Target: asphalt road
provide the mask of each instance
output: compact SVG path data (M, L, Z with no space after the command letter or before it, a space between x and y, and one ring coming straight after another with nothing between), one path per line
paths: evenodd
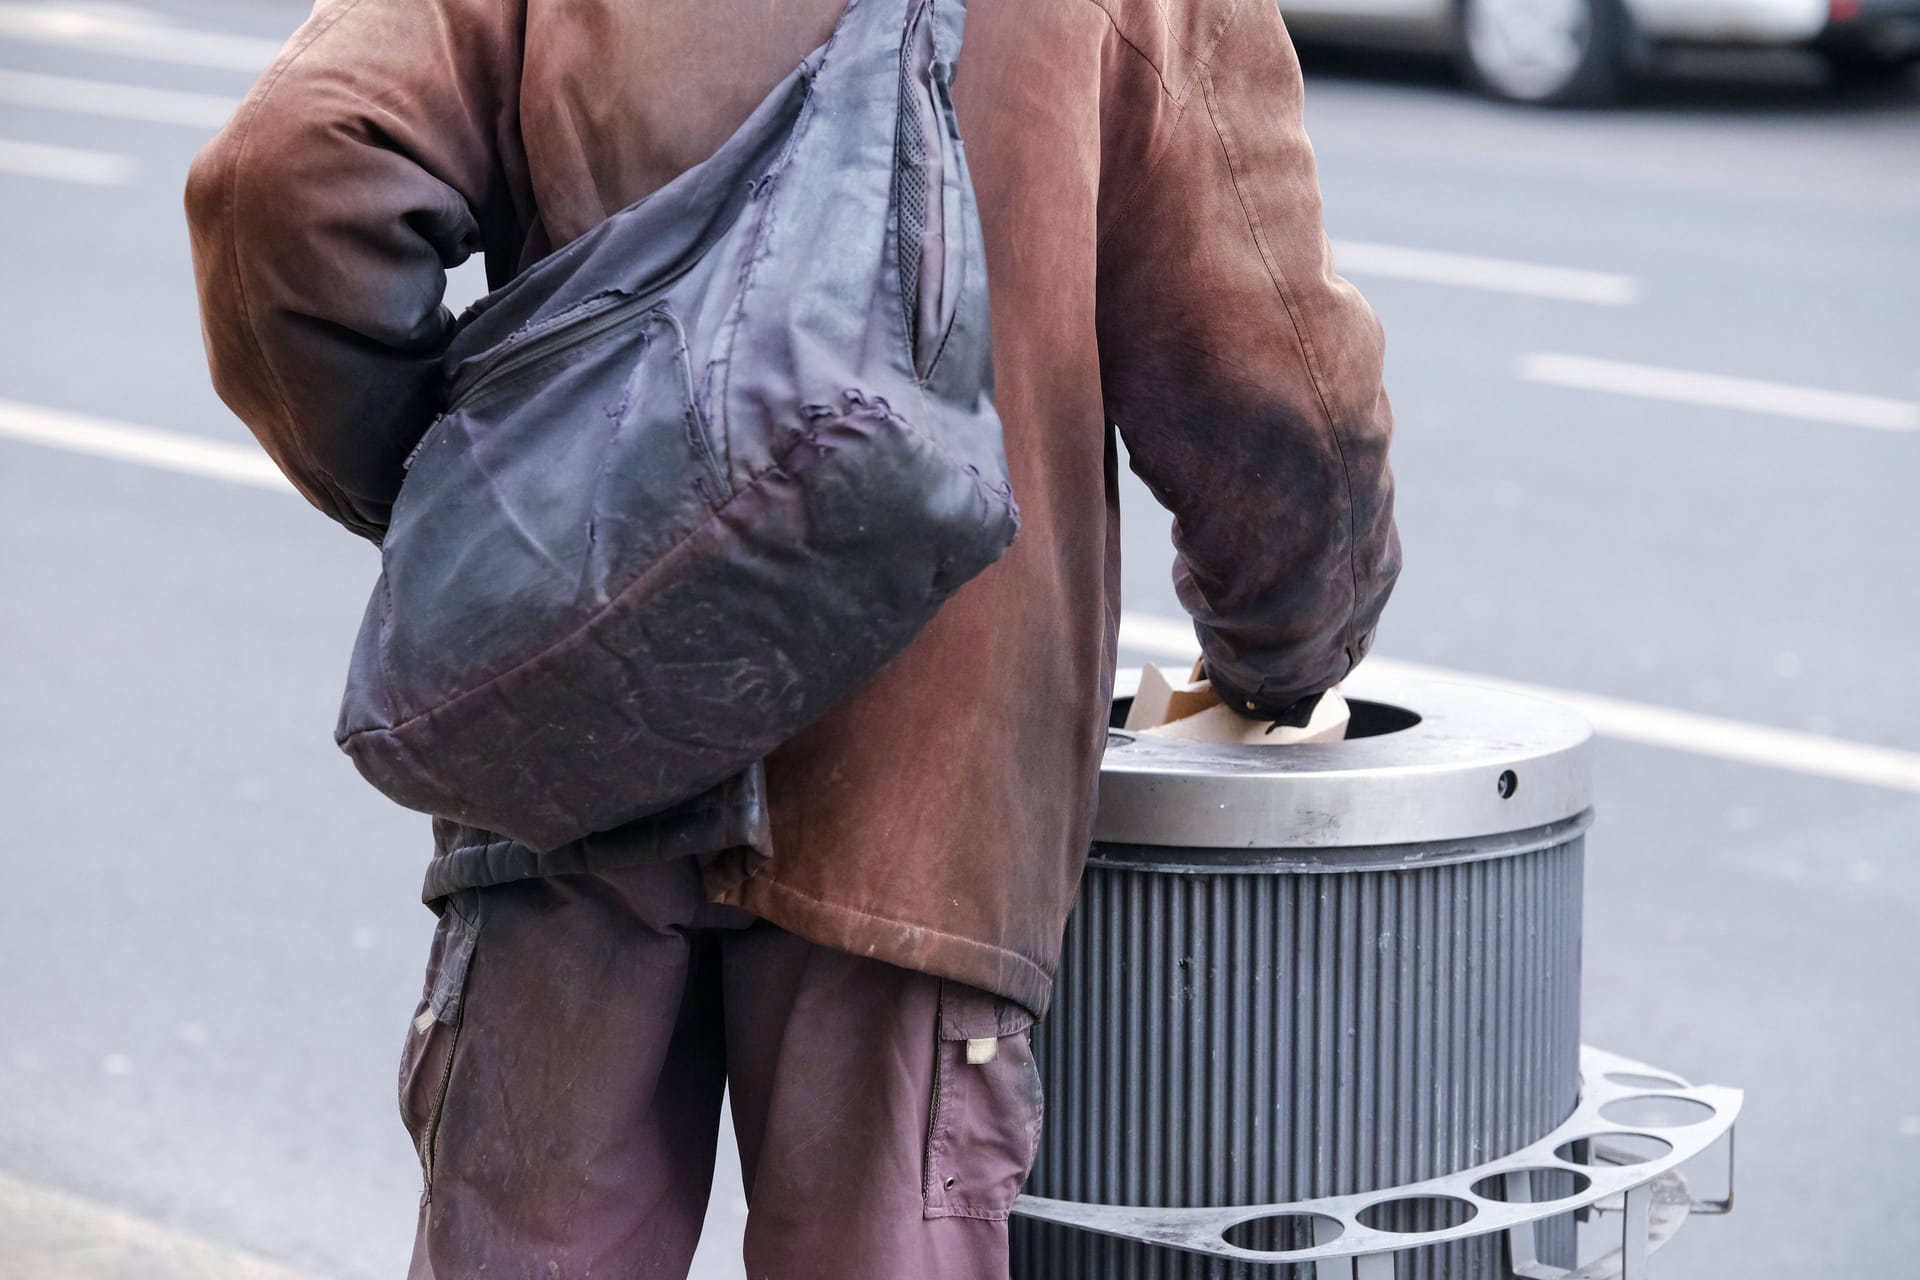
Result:
M1920 960L1920 700L1912 638L1920 624L1920 358L1920 88L1838 95L1798 74L1664 83L1627 108L1571 115L1509 110L1474 100L1420 67L1362 68L1317 62L1308 95L1334 238L1388 327L1407 571L1382 633L1385 656L1627 701L1598 753L1601 818L1590 842L1585 1028L1590 1042L1747 1091L1735 1216L1691 1224L1659 1259L1661 1274L1700 1280L1920 1275ZM393 1074L431 924L416 898L426 826L367 791L329 741L344 659L375 569L372 554L281 491L80 450L76 414L233 445L248 439L206 386L178 197L188 159L264 59L257 41L283 38L305 7L276 1L168 0L148 14L116 9L77 46L60 34L75 10L4 2L0 14L0 801L0 1276L283 1275L254 1257L339 1280L401 1273L419 1180L393 1105ZM1175 658L1164 517L1131 486L1126 534L1130 659ZM737 1277L738 1179L722 1174L701 1280ZM1716 718L1691 750L1657 747L1663 708ZM1800 732L1767 768L1738 758L1765 728ZM1824 739L1890 748L1877 775Z

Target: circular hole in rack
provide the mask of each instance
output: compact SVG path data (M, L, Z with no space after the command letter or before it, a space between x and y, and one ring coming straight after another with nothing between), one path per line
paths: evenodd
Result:
M1420 1233L1443 1230L1465 1224L1477 1214L1478 1208L1467 1200L1449 1196L1410 1196L1376 1202L1364 1208L1356 1215L1359 1222L1372 1229L1397 1233Z
M1516 793L1519 783L1516 773L1510 769L1501 773L1497 780L1497 792L1502 799L1510 798Z
M1609 1122L1631 1127L1664 1128L1696 1125L1712 1119L1717 1110L1709 1104L1694 1099L1670 1095L1641 1095L1617 1099L1601 1106L1600 1116Z
M1608 1081L1625 1087L1651 1090L1686 1088L1684 1082L1672 1078L1648 1074L1622 1072L1606 1073L1604 1078Z
M1586 1166L1626 1166L1642 1164L1663 1158L1673 1150L1672 1143L1653 1135L1632 1133L1602 1133L1564 1144L1555 1150L1555 1157L1571 1164Z
M1250 1219L1234 1224L1222 1233L1226 1242L1236 1247L1256 1252L1285 1253L1297 1252L1334 1241L1344 1232L1344 1226L1339 1219L1326 1215L1307 1213L1284 1213Z
M1507 1203L1545 1204L1583 1194L1591 1184L1591 1178L1586 1174L1568 1169L1535 1168L1489 1175L1474 1183L1471 1189L1475 1195L1491 1201ZM1507 1182L1517 1175L1527 1181L1519 1199L1510 1199Z

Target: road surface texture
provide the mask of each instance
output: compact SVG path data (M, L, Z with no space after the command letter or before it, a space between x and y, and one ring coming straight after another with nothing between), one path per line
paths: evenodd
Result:
M1920 623L1920 89L1838 93L1798 76L1666 82L1620 110L1548 114L1484 104L1418 67L1371 73L1346 64L1310 73L1309 106L1339 259L1387 323L1407 570L1381 636L1382 656L1582 694L1606 735L1597 753L1600 819L1589 844L1586 1038L1692 1077L1745 1086L1737 1213L1690 1225L1657 1261L1660 1274L1697 1280L1920 1276L1920 959L1920 698L1912 639ZM432 922L415 898L429 833L366 788L329 740L340 682L376 558L278 486L206 383L179 201L188 160L305 10L280 0L157 0L155 9L0 4L0 799L0 1276L392 1278L407 1257L419 1172L397 1120L393 1081ZM1128 482L1126 660L1177 660L1191 652L1169 584L1165 517ZM739 1178L723 1171L699 1277L738 1280Z

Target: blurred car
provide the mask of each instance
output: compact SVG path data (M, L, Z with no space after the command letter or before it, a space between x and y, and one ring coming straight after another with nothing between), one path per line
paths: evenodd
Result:
M1492 95L1514 101L1551 104L1601 101L1617 95L1629 70L1666 45L1803 46L1818 52L1842 76L1897 72L1920 57L1920 0L1279 0L1288 25L1297 36L1343 43L1451 51L1471 80Z

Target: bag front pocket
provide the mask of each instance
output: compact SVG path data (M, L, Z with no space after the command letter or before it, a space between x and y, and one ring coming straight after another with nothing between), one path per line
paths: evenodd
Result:
M893 191L897 264L903 303L903 320L916 375L923 380L931 375L953 323L962 282L959 276L964 232L957 167L960 142L946 90L951 67L938 61L934 44L934 19L931 3L924 3L910 19L902 45Z
M1006 1220L1036 1157L1044 1110L1040 1079L1031 1048L1032 1015L1018 1004L957 982L943 981L940 986L938 1028L923 1175L924 1216Z
M447 898L431 943L423 994L410 1027L400 1065L398 1088L402 1121L414 1145L422 1172L423 1196L430 1199L440 1130L463 1020L466 979L480 928L480 891L466 890Z

